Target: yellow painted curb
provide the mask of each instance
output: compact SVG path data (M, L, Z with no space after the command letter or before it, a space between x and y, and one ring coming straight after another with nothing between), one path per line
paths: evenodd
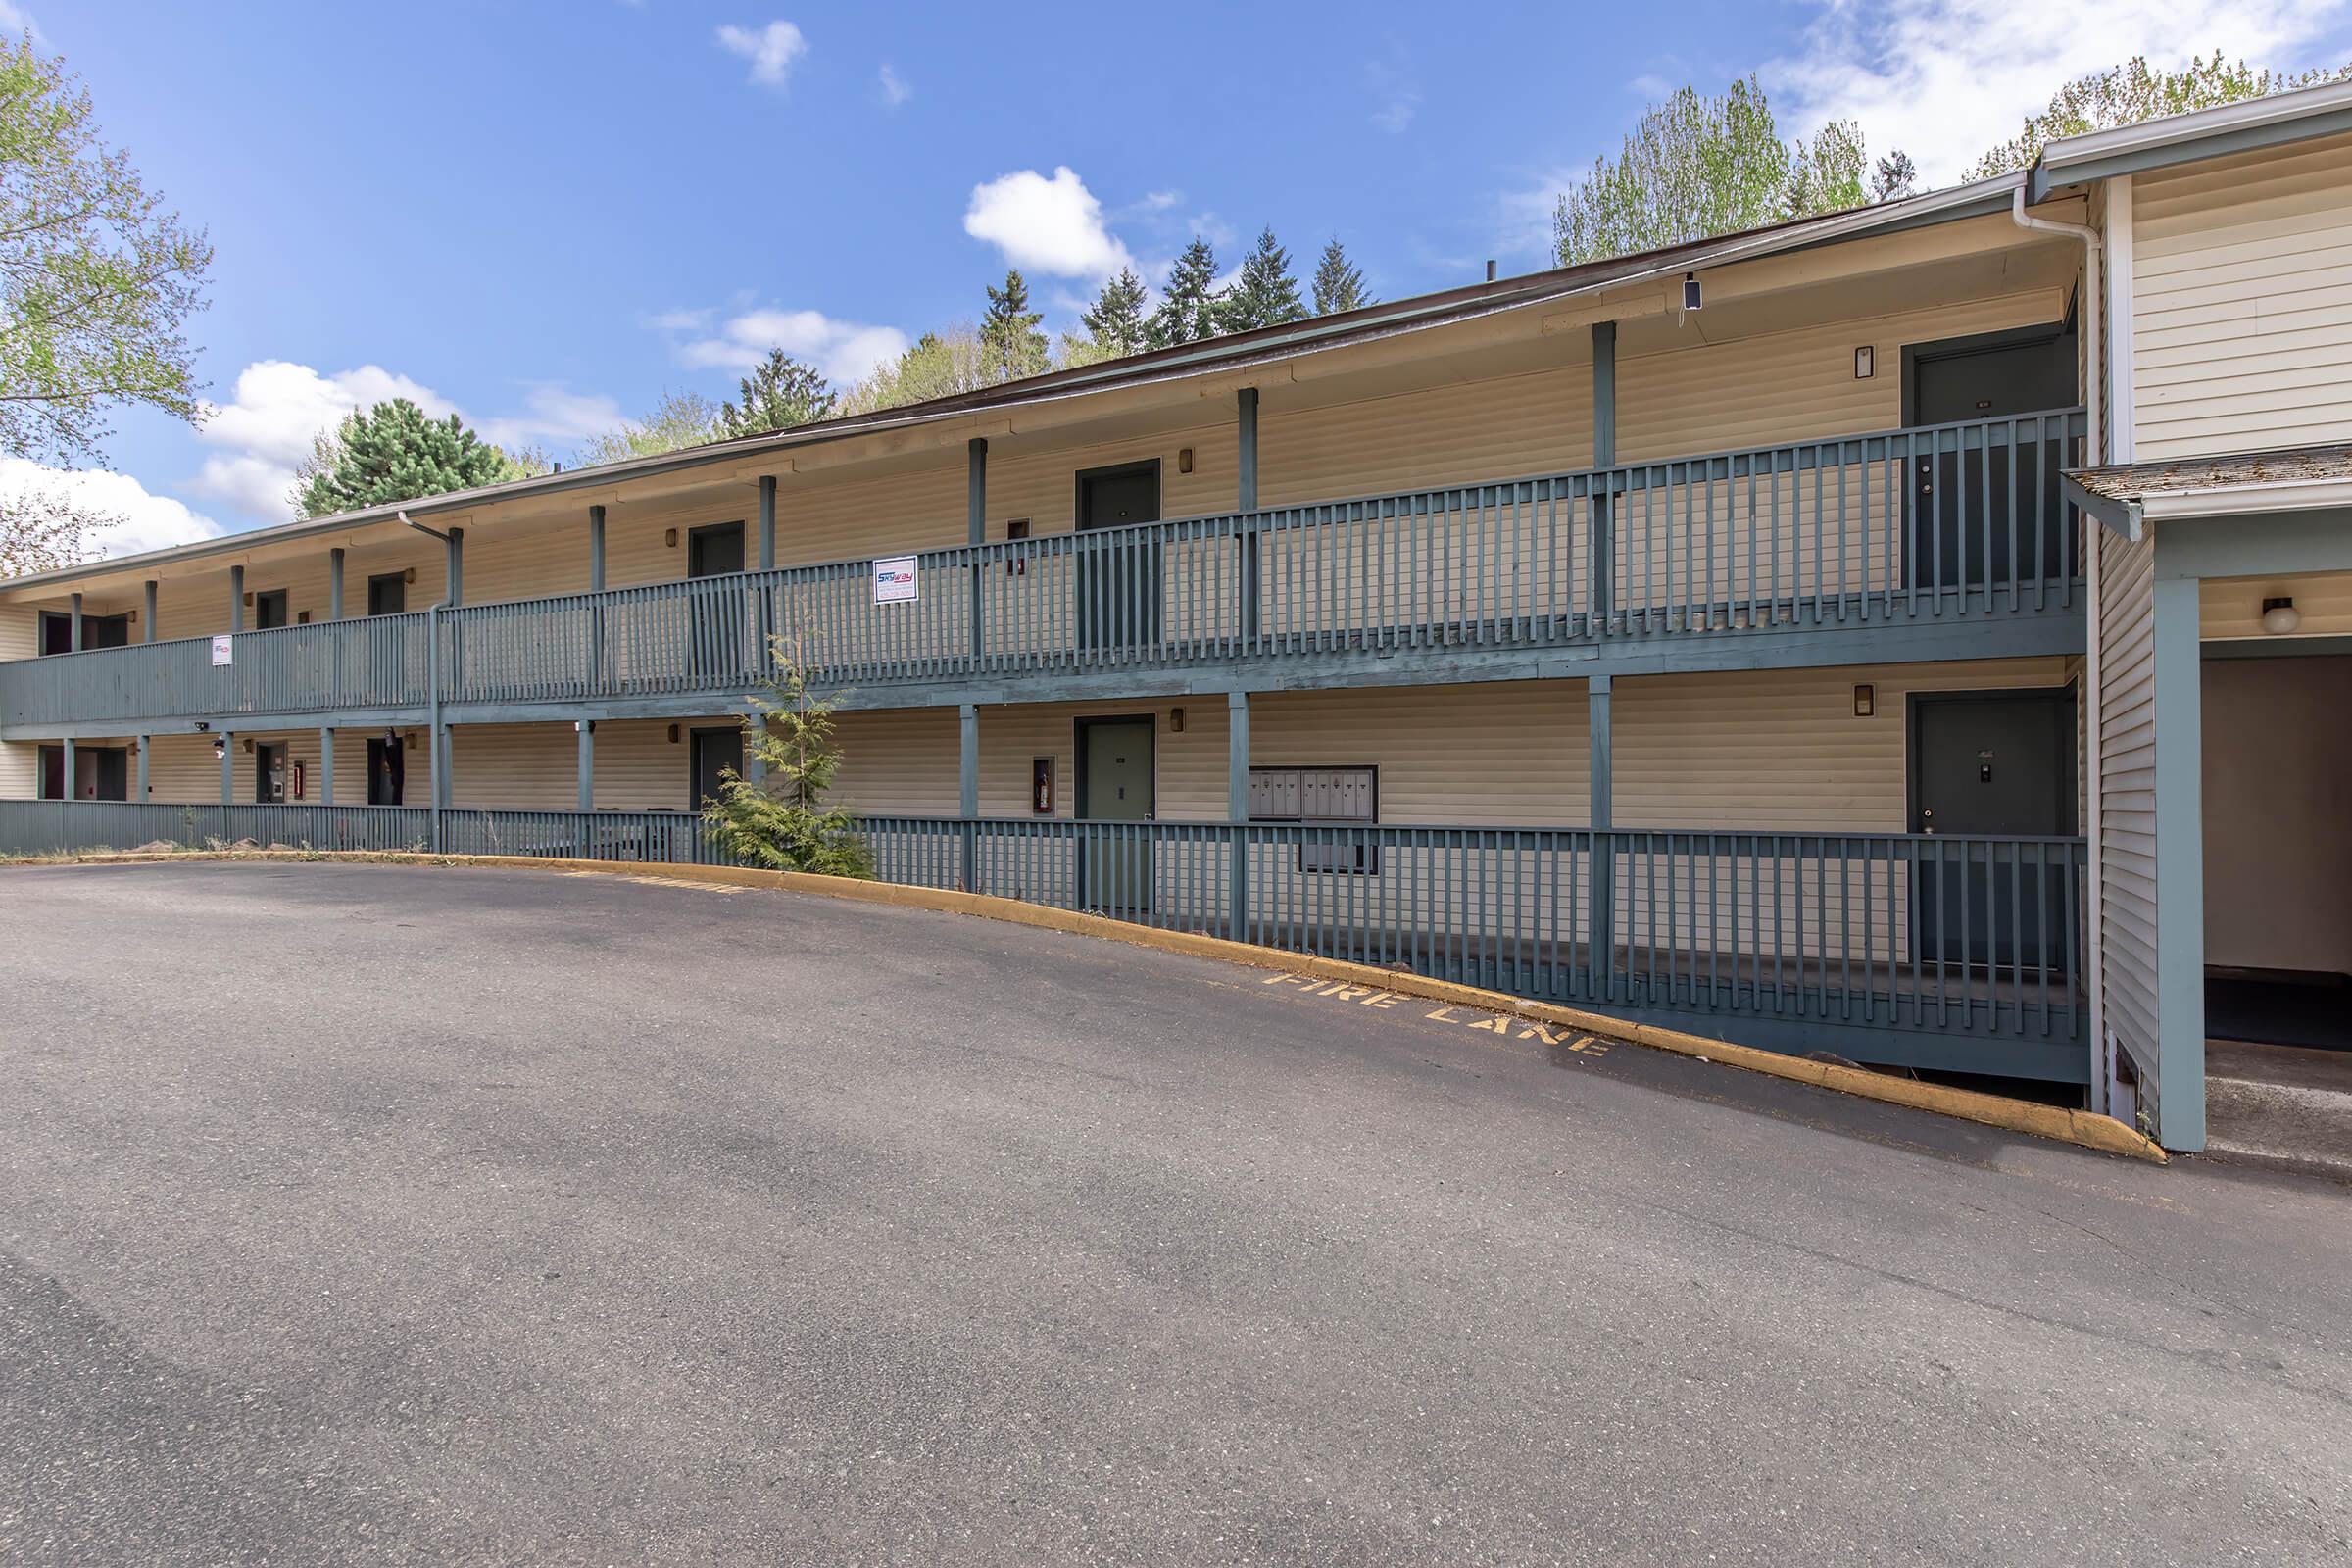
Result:
M2160 1145L2112 1117L1823 1062L1433 978L1048 906L994 896L820 875L735 867L494 856L450 856L397 852L254 851L124 853L22 860L14 864L118 864L181 859L330 859L601 873L784 890L906 907L981 916L1041 929L1104 938L1160 951L1382 988L1397 994L1554 1024L1816 1087L2162 1164L2170 1157Z

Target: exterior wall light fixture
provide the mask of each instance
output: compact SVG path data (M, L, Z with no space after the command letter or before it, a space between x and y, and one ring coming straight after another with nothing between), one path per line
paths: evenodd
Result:
M1858 717L1870 717L1875 715L1875 686L1868 684L1857 684L1853 689L1853 714Z
M2272 635L2286 635L2294 633L2300 626L2300 614L2291 597L2265 598L2262 604L2261 624L2265 632Z
M1688 313L1700 311L1702 304L1702 296L1701 287L1694 271L1686 273L1683 285L1683 310Z
M1856 379L1869 379L1875 376L1875 346L1866 344L1857 347L1854 351L1854 374Z
M223 734L215 736L213 748L216 760L225 760L227 749L227 736Z

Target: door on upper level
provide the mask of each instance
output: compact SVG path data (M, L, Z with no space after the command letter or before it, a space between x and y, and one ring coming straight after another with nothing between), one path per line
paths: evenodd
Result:
M289 595L286 589L257 591L253 596L253 627L258 630L274 629L289 624Z
M129 639L129 618L126 613L110 615L83 615L81 647L84 651L127 646ZM56 612L43 612L41 617L41 654L45 656L73 652L71 613Z
M1081 538L1077 574L1077 643L1081 649L1140 648L1159 642L1161 620L1161 546L1153 531L1105 533L1095 539ZM1154 460L1084 471L1077 475L1076 526L1081 535L1155 521L1160 517L1159 462Z
M371 617L405 612L406 576L403 572L371 574L368 580L368 615Z
M2072 460L2071 442L2035 440L2042 431L2032 425L1999 427L1989 442L1971 432L1949 432L1925 440L1912 459L1907 498L1910 583L1920 590L2007 588L2014 572L2022 581L2064 576L2072 548L2059 486L2061 468ZM1904 350L1906 425L1963 424L2073 407L2079 400L2077 336L2071 322L1909 346Z
M693 579L725 579L694 585L687 627L690 643L686 656L698 687L740 682L746 675L752 633L746 586L740 575L745 567L745 527L741 521L695 527L688 532L688 576Z
M1923 961L1995 968L2063 968L2075 896L2070 859L2058 849L2012 842L2072 836L2075 830L2075 693L2070 689L1913 694L1910 701L1913 831L1939 841L1921 847L1914 905Z

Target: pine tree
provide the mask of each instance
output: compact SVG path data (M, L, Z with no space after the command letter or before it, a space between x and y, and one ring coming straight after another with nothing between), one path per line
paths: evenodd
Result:
M1359 309L1377 302L1366 292L1361 270L1349 262L1339 239L1335 236L1326 244L1312 280L1314 315L1327 315Z
M788 356L779 348L771 348L766 360L740 381L740 402L723 404L718 415L722 436L731 438L783 429L829 417L838 402L837 396L820 371Z
M767 777L760 787L729 770L722 772L719 798L703 803L703 816L719 845L741 863L771 869L861 878L873 876L871 853L858 835L857 818L845 808L825 804L843 756L832 727L840 696L813 696L795 645L784 637L770 640L778 673L765 683L771 696L754 699L756 715L746 719L746 746L760 761Z
M1161 305L1152 318L1148 327L1148 345L1155 349L1200 340L1214 335L1221 329L1218 323L1219 296L1215 286L1216 265L1211 246L1205 239L1196 237L1175 260Z
M1095 304L1081 315L1081 321L1087 333L1090 362L1132 355L1146 348L1147 326L1144 309L1146 294L1144 284L1131 268L1123 268L1116 276L1106 281Z
M1025 279L1017 270L1009 270L1003 289L988 287L989 306L981 323L981 337L993 380L1009 380L1044 372L1048 363L1048 341L1041 329L1042 313L1029 310L1029 295Z
M1295 277L1291 274L1288 251L1278 244L1270 226L1262 229L1220 312L1220 326L1226 332L1238 332L1298 320L1307 315Z
M396 398L347 416L335 429L318 436L312 458L302 467L292 499L299 516L312 517L484 486L526 476L526 466L466 426L456 414L435 421L408 398Z

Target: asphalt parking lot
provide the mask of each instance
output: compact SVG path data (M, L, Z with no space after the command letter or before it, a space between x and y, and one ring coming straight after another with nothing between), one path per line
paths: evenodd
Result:
M2163 1170L1638 1050L1594 1048L1311 995L1258 972L980 920L787 895L528 872L268 862L0 870L0 1561L41 1564L405 1562L2320 1562L2352 1558L2352 1192L2186 1160Z

